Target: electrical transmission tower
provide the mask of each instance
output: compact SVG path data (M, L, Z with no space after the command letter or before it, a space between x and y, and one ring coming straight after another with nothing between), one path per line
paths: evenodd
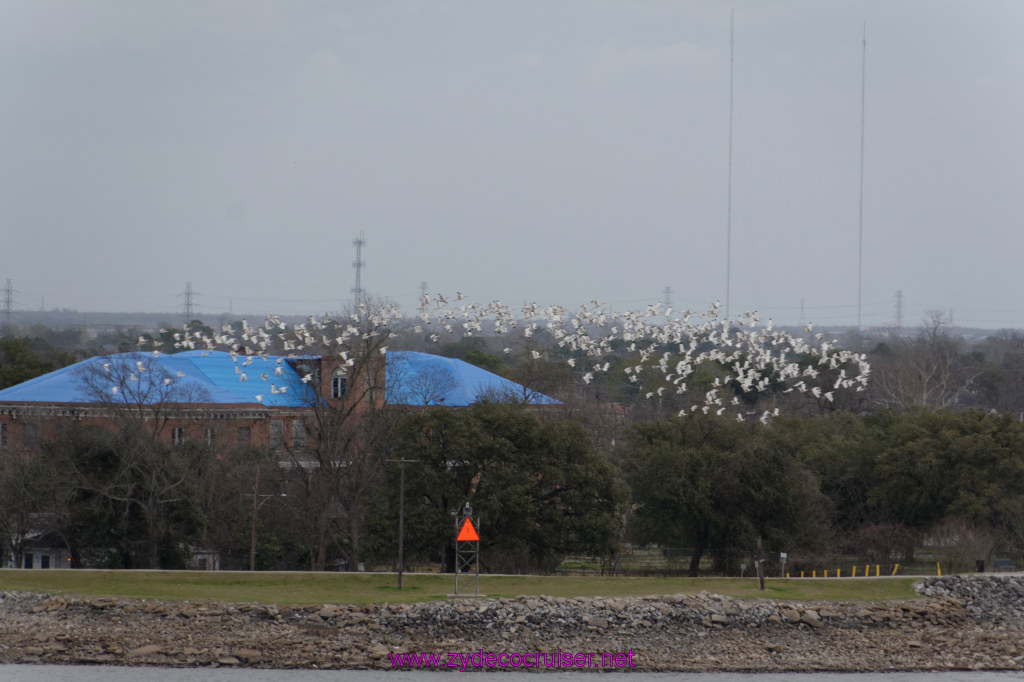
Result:
M8 326L11 324L11 319L14 301L14 294L15 292L12 286L12 280L8 278L6 281L5 286L3 290L4 324Z
M361 284L361 272L365 264L361 257L362 248L366 243L364 236L364 232L360 231L359 237L352 242L356 249L356 260L352 263L356 273L355 280L355 287L351 290L357 302L362 301L365 295L365 292Z
M195 310L199 305L195 302L195 298L198 294L192 290L192 282L188 281L185 290L181 295L183 299L182 307L186 325L195 319Z
M898 290L895 295L896 301L896 330L898 334L901 331L903 323L904 296L902 290Z
M671 297L673 292L670 286L666 286L662 292L664 297L663 302L667 308L672 308L672 299Z

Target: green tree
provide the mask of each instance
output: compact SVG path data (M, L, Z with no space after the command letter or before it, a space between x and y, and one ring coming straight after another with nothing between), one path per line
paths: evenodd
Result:
M1018 331L1006 330L983 341L972 354L978 363L980 374L974 385L975 393L981 405L988 409L1020 415L1024 410L1024 334Z
M205 521L199 505L199 483L210 460L208 448L185 437L185 427L177 427L173 444L167 432L169 423L209 399L205 391L179 381L160 367L149 354L132 354L87 364L77 371L76 379L93 403L112 417L110 428L86 428L74 423L44 445L43 460L53 478L51 507L66 518L64 525L70 544L84 554L87 548L92 550L95 561L119 567L148 568L185 567L187 545L196 544Z
M698 575L701 558L710 551L715 572L728 574L738 570L739 559L749 553L760 536L769 550L797 551L820 543L825 534L827 500L818 490L816 478L800 463L791 444L773 440L772 430L698 412L691 416L634 425L620 451L622 465L632 489L634 505L634 532L638 541L692 547L689 574Z
M975 412L927 411L921 410L900 415L888 414L876 418L885 428L883 448L878 454L875 473L876 483L867 501L877 520L903 524L917 528L930 527L949 515L968 523L1005 532L1010 531L1024 509L1024 425L1011 417Z
M876 460L882 445L883 430L876 419L866 419L845 411L825 412L820 417L780 418L771 423L774 437L789 442L802 462L817 478L821 492L829 499L830 523L838 534L845 534L866 526L888 522L867 505L877 483Z
M187 546L197 543L205 521L199 510L197 488L203 473L205 454L194 444L173 445L153 441L147 433L130 427L114 432L98 427L74 426L58 431L57 437L45 444L39 461L51 475L47 484L48 510L55 516L58 529L71 547L74 563L98 564L118 568L184 568L188 557Z
M50 510L48 499L52 473L41 463L37 453L23 448L13 448L7 447L0 458L0 557L13 556L16 566L23 566L24 542L31 532L54 530L54 518L42 516Z
M73 355L55 350L50 344L40 338L2 337L0 341L0 390L16 385L73 363Z
M396 454L420 463L408 466L406 482L406 556L428 559L445 558L454 541L454 514L468 501L481 524L482 558L489 570L508 571L555 567L565 554L575 552L604 557L613 555L617 546L624 492L615 468L606 459L594 453L585 428L574 422L551 418L542 419L520 405L490 403L463 409L433 409L409 414L400 427ZM380 535L390 539L397 524L397 466L389 473L387 510L379 518Z

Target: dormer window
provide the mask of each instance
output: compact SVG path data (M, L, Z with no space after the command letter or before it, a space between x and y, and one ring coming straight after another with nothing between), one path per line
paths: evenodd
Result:
M345 373L340 369L334 372L331 384L331 397L335 399L343 397L345 393L346 383Z

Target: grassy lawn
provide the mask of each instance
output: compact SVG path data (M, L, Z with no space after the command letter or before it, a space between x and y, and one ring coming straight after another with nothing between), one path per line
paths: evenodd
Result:
M114 596L146 599L294 604L408 602L438 600L453 592L454 579L452 575L428 574L405 574L403 591L399 591L395 574L357 573L150 571L58 570L0 569L0 591L27 591L86 596ZM758 590L757 579L657 577L492 576L480 575L480 591L491 598L536 595L564 597L591 596L614 597L708 592L746 599L767 598L779 600L817 600L869 602L920 598L911 587L916 578L800 579L768 579L764 593Z

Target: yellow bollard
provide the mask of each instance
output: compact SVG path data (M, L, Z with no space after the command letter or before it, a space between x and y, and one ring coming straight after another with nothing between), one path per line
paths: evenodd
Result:
M876 564L876 577L879 577L880 575L880 565L878 564Z
M824 577L827 578L828 578L828 569L824 570Z
M837 567L837 577L841 578L841 569L838 569Z
M897 564L895 564L891 575L894 576L895 576L898 570L899 566L898 562Z
M788 572L787 571L786 576L787 579L790 578L790 573Z
M864 572L865 577L869 577L870 575L870 565L865 565Z
M939 562L936 563L937 569L937 576L940 577L942 576L941 567Z
M812 578L816 578L816 570L814 571L812 571Z
M856 577L857 569L856 565L855 565L853 566L852 567L852 577L854 578Z
M800 573L800 577L803 578L805 577L805 572L802 570Z

